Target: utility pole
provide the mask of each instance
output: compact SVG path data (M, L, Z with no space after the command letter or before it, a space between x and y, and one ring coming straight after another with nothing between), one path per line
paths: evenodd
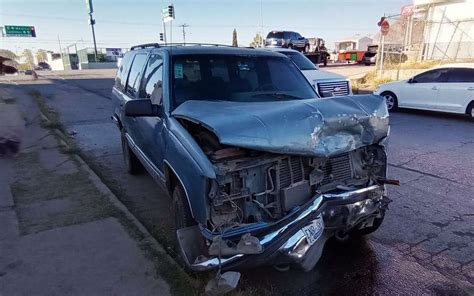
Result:
M95 62L97 62L97 50L95 32L94 26L95 24L95 19L93 19L92 12L93 14L93 9L92 0L85 0L86 2L86 6L89 16L89 24L91 25L93 40L94 46L94 50Z
M185 36L186 36L185 28L188 27L189 27L189 25L185 23L179 26L182 27L183 41L184 46L186 44L186 40Z

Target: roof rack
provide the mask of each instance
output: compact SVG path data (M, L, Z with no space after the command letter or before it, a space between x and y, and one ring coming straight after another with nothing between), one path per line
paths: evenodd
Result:
M234 47L230 45L221 44L205 43L191 43L185 42L187 43L168 43L161 46L212 46L229 47Z
M146 43L148 44L144 44L133 46L132 45L131 50L139 49L152 48L157 48L161 47L160 44L156 43Z
M222 44L202 43L168 43L164 44L154 43L148 43L146 44L136 45L131 47L131 50L141 49L150 48L158 48L174 46L206 46L225 47L233 47L235 46ZM254 48L252 47L235 47L237 48Z

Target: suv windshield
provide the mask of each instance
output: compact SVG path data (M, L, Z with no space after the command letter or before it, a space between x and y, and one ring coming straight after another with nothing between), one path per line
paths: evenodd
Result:
M173 57L172 77L173 109L188 100L252 102L306 99L316 98L317 95L296 66L284 57L237 55L209 55L178 55Z
M301 53L294 51L282 51L279 53L281 53L289 57L297 66L300 70L317 70L316 66L307 58L303 55Z
M272 32L268 33L268 34L266 38L273 38L282 39L283 37L283 32Z

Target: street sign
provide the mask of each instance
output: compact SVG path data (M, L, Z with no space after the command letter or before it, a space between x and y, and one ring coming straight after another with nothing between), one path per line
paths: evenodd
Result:
M401 15L405 17L413 15L414 11L414 8L416 8L412 5L406 5L401 8Z
M36 37L36 33L35 28L34 26L25 26L9 25L5 25L5 36L8 37Z
M385 36L389 33L390 27L390 25L388 21L387 20L383 20L383 22L381 24L381 33L384 37Z

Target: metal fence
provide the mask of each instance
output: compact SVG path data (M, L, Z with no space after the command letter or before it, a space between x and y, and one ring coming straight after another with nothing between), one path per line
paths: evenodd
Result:
M411 15L405 16L399 15L386 17L390 24L390 29L387 35L377 34L374 40L378 41L378 45L376 61L378 74L394 79L402 79L400 72L418 67L426 67L445 62L474 62L474 18L454 18L448 13L449 5L428 5L420 7L416 7Z

